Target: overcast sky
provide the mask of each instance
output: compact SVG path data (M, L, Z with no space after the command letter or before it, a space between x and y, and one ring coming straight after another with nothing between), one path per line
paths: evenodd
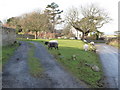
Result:
M112 22L103 26L100 30L101 31L105 32L105 34L113 34L113 32L118 30L118 1L120 0L0 0L0 20L3 21L8 18L22 15L22 14L30 12L34 10L41 9L45 8L47 5L52 3L53 2L57 3L59 5L59 9L63 10L64 12L69 8L72 6L78 7L79 8L82 4L82 6L86 6L92 3L95 4L101 8L106 10L109 14L109 15L113 20Z

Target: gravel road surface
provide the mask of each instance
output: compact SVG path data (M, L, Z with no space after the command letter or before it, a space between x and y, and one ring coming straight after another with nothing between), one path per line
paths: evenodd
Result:
M30 42L34 44L36 48L35 51L35 57L39 58L41 64L42 64L44 71L43 73L44 77L38 78L36 78L30 75L29 70L29 68L27 62L28 56L28 52L30 48L30 45L26 42L22 41L21 43L22 43L20 47L16 50L13 56L11 57L3 68L2 81L3 88L82 88L87 87L87 85L77 79L68 72L62 67L58 64L52 55L48 53L47 49L42 45L40 43L34 42Z
M118 88L118 62L120 62L120 59L119 61L118 57L120 53L118 53L118 49L112 46L111 46L104 44L96 44L98 55L99 53L100 57L103 67L105 79L107 87L112 88Z

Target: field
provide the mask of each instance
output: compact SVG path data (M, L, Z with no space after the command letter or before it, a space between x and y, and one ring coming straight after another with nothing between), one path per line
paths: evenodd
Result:
M98 56L97 57L96 53L89 51L87 51L87 52L83 50L83 45L85 44L81 41L75 40L61 40L57 41L59 42L59 48L58 52L57 50L49 50L55 57L58 61L64 65L67 69L68 70L70 71L81 80L82 80L89 84L93 87L97 87L97 83L98 85L97 81L101 79L102 75L102 72L94 72L91 68L85 65L85 63L89 64L96 65L101 68L101 67ZM72 59L72 56L75 55L77 59L75 60ZM102 71L102 69L100 70Z
M48 50L56 59L64 68L70 72L79 79L85 82L91 86L92 87L100 87L101 83L99 83L99 80L103 79L102 78L103 73L102 71L102 67L100 62L99 57L95 52L89 51L84 51L83 48L84 42L83 42L79 40L58 40L59 44L59 50L52 49ZM94 71L89 67L85 65L86 63L92 65L96 65L100 68L100 72L96 72ZM32 39L32 41L39 42L43 44L44 46L44 42L49 40L39 39L41 40L37 39L38 40ZM76 56L76 60L73 60L72 56ZM27 41L29 41L28 39ZM47 46L46 47L47 49Z

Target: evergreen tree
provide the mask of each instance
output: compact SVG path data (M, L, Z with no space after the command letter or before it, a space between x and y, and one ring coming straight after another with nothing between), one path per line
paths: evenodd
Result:
M49 18L49 20L52 24L52 28L51 31L52 33L56 33L55 27L56 25L61 23L62 22L63 22L60 14L64 11L57 8L60 7L55 3L54 2L52 3L49 5L48 4L45 10L45 14L47 14Z

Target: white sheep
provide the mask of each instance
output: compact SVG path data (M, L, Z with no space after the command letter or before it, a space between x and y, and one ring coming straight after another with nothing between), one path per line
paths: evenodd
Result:
M51 40L49 42L59 43L58 42L57 40Z
M29 39L28 36L27 39Z
M94 46L94 42L90 42L90 44Z
M88 51L89 45L87 44L86 43L83 47L85 51Z
M87 43L87 40L82 40L86 43Z
M55 49L58 49L58 41L56 40L50 40L48 44L48 49L51 48L51 50L54 46Z

